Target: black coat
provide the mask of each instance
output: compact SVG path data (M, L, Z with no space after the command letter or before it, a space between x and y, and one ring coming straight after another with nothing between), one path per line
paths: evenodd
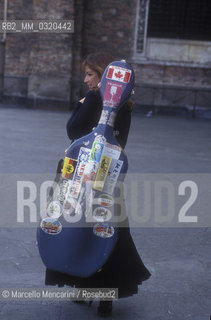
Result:
M62 286L67 285L85 288L119 288L119 298L130 296L138 292L138 285L150 277L150 273L143 263L137 251L131 236L129 227L118 227L118 236L116 245L111 255L100 271L88 278L82 278L68 275L47 269L45 283L48 285L57 285ZM70 139L73 140L77 139L91 132L93 128L97 126L102 110L102 103L100 95L98 91L89 91L86 96L83 104L79 102L76 105L67 124L67 133ZM117 140L123 149L125 147L129 131L131 119L131 112L126 103L120 109L115 120L114 130Z
M86 96L83 104L78 102L73 110L70 118L67 123L67 133L70 140L74 140L79 138L91 132L93 128L97 126L101 115L102 109L102 102L99 91L89 91ZM115 120L114 132L116 136L117 140L123 149L125 148L130 127L131 119L131 112L126 104L124 104L119 111Z

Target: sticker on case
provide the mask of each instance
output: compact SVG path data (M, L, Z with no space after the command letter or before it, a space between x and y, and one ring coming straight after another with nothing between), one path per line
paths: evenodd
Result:
M79 152L78 159L79 164L80 162L84 162L84 163L88 162L91 152L91 149L85 148L86 147L81 147Z
M86 165L85 163L81 162L80 162L77 167L76 170L73 182L71 187L70 188L70 195L76 198L78 197L81 187L82 182L83 180L83 176Z
M81 147L80 150L78 157L78 161L71 187L70 188L70 196L77 198L79 194L81 187L83 179L84 171L87 163L91 154L91 150L83 147Z
M131 70L116 66L110 66L107 72L106 78L114 80L125 83L128 83L130 81L131 71Z
M75 169L77 165L77 161L74 159L70 159L72 158L65 157L64 163L62 171L62 177L66 179L72 179L75 171Z
M83 213L82 212L81 206L79 202L75 199L71 197L68 197L65 202L63 206L63 212L68 215L72 215L76 213L79 214Z
M105 106L114 107L119 105L120 99L122 94L123 84L120 84L112 81L108 81L106 84L106 86L103 101L103 105Z
M114 127L115 120L116 116L116 112L115 111L111 111L107 124L110 126Z
M109 114L108 110L103 110L101 114L100 121L99 119L99 124L107 124L109 116Z
M105 143L106 141L106 140L105 136L101 135L97 135L95 138L95 141L102 143Z
M88 146L90 143L89 139L88 141L83 141L83 144L86 146Z
M108 172L112 159L113 158L103 155L102 156L97 173L96 179L95 180L94 187L93 187L95 190L102 191Z
M98 223L99 224L95 224L93 228L93 231L95 235L100 237L103 238L111 238L114 234L115 231L113 226L110 226L106 224L102 224Z
M91 152L90 159L90 160L98 162L100 162L102 153L103 152L104 144L100 142L94 141Z
M62 205L64 201L69 189L70 184L71 186L72 181L70 180L63 179L61 183L59 185L59 191L57 197L57 199Z
M62 214L62 209L61 205L59 201L53 201L51 202L50 202L47 208L47 213L49 217L54 218L59 218Z
M99 204L101 206L106 207L110 207L114 204L114 200L112 196L108 194L102 194L95 200L97 200L97 204Z
M118 145L113 145L109 143L106 143L103 151L103 155L109 156L110 157L114 159L119 159L121 152L121 147L117 146Z
M52 218L48 217L50 218L45 218L41 221L40 226L43 231L48 234L55 235L59 234L60 233L62 229L62 225L61 224L57 219Z
M123 165L123 161L119 160L115 160L113 159L110 166L106 181L104 185L103 191L109 194L113 194L113 191L115 186L117 182L117 180L121 171L122 165Z
M97 169L98 171L99 164L98 162L89 160L89 161L86 166L84 172L83 181L86 182L94 182L97 174Z
M93 213L93 217L96 221L101 222L105 222L110 220L112 216L112 214L110 210L106 208L102 207L98 207L94 209Z

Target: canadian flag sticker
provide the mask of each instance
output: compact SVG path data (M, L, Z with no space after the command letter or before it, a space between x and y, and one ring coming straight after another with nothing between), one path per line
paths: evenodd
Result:
M131 74L131 70L122 68L117 66L110 66L107 72L106 78L114 80L125 83L128 83L130 79Z

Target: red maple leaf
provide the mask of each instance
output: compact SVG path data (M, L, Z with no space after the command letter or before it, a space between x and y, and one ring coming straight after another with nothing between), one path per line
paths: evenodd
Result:
M122 78L123 76L123 75L119 70L118 73L113 74L118 78Z

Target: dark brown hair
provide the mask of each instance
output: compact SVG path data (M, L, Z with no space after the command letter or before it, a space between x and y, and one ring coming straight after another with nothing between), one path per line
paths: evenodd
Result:
M88 66L88 67L96 72L97 72L98 76L101 78L106 68L114 59L110 53L104 52L99 52L95 53L92 53L87 56L84 60L82 64L82 69L84 73L85 71L86 66ZM128 100L124 105L125 107L131 111L132 111L133 103L131 100Z
M93 53L88 55L84 60L82 64L82 70L85 71L85 67L87 66L91 69L97 72L99 77L101 78L105 69L114 59L109 53L97 52L99 53Z

